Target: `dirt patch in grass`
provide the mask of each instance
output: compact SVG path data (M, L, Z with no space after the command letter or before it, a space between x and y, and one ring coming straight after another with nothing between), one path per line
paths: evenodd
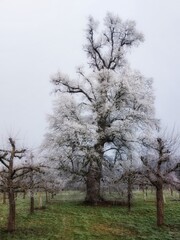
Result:
M104 201L100 201L95 203L87 202L83 202L84 205L93 206L99 206L97 207L101 206L104 207L119 206L127 206L127 202L123 201L114 200L116 201L108 200L102 200Z
M34 210L45 210L46 208L46 206L41 206L43 207L35 207Z
M179 231L180 227L180 223L178 224L172 224L174 225L170 224L164 224L164 228L169 228L169 230L176 230L180 233Z
M110 224L112 225L106 224L97 224L92 226L91 231L96 234L108 235L123 236L136 236L137 234L137 232L135 230L129 229L122 225L114 225Z

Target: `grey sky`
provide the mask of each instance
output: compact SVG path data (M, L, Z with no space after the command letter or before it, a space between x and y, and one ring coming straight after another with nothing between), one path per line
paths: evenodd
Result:
M46 115L51 112L53 98L50 94L52 87L49 82L50 76L60 70L74 77L76 66L81 65L86 63L86 56L82 50L82 46L85 42L84 31L87 22L87 18L90 14L100 21L104 18L107 11L117 14L124 20L129 19L136 21L138 30L144 33L145 37L145 42L131 52L131 63L132 67L138 69L147 77L153 77L156 100L157 117L161 118L163 125L171 127L175 124L178 129L180 129L180 109L179 105L180 99L180 68L179 64L180 52L180 0L68 0L64 1L58 0L0 0L0 108L1 112L0 123L0 140L7 134L18 134L19 138L24 138L25 144L35 147L41 143L43 135L47 126Z

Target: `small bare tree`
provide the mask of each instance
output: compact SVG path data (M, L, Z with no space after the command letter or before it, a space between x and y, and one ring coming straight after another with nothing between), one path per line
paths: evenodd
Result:
M24 149L20 149L20 150L16 148L15 141L11 138L9 138L10 148L11 149L3 150L5 149L0 149L0 161L4 167L1 176L3 176L4 181L5 185L6 183L5 188L8 194L9 204L9 209L8 224L7 229L10 233L11 232L15 230L15 214L16 210L15 201L15 190L17 181L17 177L20 177L22 173L22 168L16 168L15 170L14 163L14 159L16 158L20 159L23 157L26 150Z
M157 225L161 227L164 223L164 210L163 189L164 183L168 183L172 184L178 188L180 187L180 182L175 176L174 172L177 167L178 159L175 154L179 141L178 137L172 137L174 136L169 137L164 135L165 136L155 138L154 140L143 139L143 143L148 153L145 153L141 158L144 167L143 172L148 179L155 188L156 190L156 197L157 219Z
M8 220L7 231L12 233L15 229L16 204L15 201L15 193L26 186L24 186L23 177L25 176L30 172L32 171L32 166L27 165L26 163L22 161L25 157L26 149L22 148L21 149L17 149L16 144L14 139L10 138L8 139L9 147L6 149L0 149L0 175L3 180L3 190L8 193L9 205L9 211ZM15 161L16 159L21 160L21 163Z
M30 214L33 214L35 209L35 200L34 198L35 192L41 191L45 189L46 182L47 180L45 176L45 174L48 170L49 172L49 167L45 164L43 163L41 158L37 155L35 154L31 151L30 150L26 157L26 167L28 170L28 171L22 178L22 184L26 192L27 191L28 191L30 196ZM34 160L35 158L36 160L36 161Z

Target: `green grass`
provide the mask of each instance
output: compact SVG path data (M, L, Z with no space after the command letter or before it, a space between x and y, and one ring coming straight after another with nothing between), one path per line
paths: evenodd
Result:
M9 234L5 232L5 226L7 218L7 206L0 203L0 240L10 240L8 239L21 240L91 240L139 240L143 239L152 240L169 240L173 239L178 240L180 239L180 202L176 201L170 201L170 195L166 196L167 203L165 206L165 219L166 225L161 228L156 228L156 213L153 193L149 194L147 199L144 203L142 194L137 192L135 195L135 199L131 214L128 213L126 207L115 206L97 207L86 206L77 201L76 202L66 201L64 200L72 198L78 200L84 196L76 192L66 193L56 196L55 199L48 204L44 210L37 210L33 215L29 215L28 210L28 198L25 200L19 197L17 203L17 219L16 223L17 229L14 234Z

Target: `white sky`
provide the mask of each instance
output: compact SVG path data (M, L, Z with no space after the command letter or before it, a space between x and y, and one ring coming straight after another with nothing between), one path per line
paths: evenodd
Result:
M131 52L131 67L138 69L147 77L153 77L156 100L157 117L159 117L164 125L170 128L175 125L180 130L180 109L179 105L180 99L180 26L180 0L68 0L0 0L0 114L0 139L9 134L14 134L24 139L25 143L34 147L38 146L41 142L47 126L46 115L51 112L53 95L49 95L53 88L49 82L50 76L59 70L74 77L76 67L86 63L86 56L81 47L85 42L85 35L84 31L87 23L87 18L90 14L101 22L107 11L117 14L124 20L130 19L136 21L138 30L144 33L145 37L145 42Z

